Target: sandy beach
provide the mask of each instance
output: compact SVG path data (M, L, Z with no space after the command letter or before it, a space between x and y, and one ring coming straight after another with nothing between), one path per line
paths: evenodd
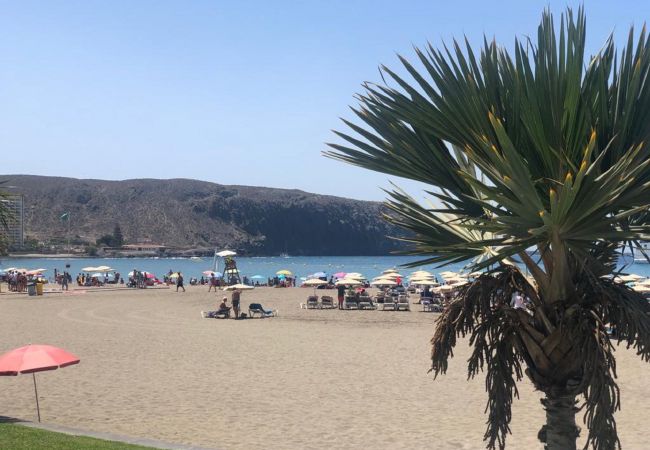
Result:
M78 291L34 297L3 293L0 297L0 353L30 343L46 343L64 348L82 358L80 365L37 374L43 421L79 428L221 449L320 449L367 448L394 449L482 449L486 418L483 378L467 382L465 362L469 354L466 342L460 343L447 375L435 381L429 373L430 340L437 314L420 312L420 305L412 305L412 312L313 310L299 309L312 289L282 289L260 288L242 293L243 308L254 301L279 310L278 318L235 321L200 318L200 310L214 309L223 293L207 293L207 287L188 287L186 293L175 293L175 289L98 291ZM619 382L622 392L622 410L617 415L620 438L625 449L647 449L645 428L650 409L646 380L649 366L623 347L617 351ZM521 382L520 399L515 401L509 449L541 449L536 437L544 418L538 395L527 381ZM0 415L36 420L32 376L23 375L16 377L0 377Z

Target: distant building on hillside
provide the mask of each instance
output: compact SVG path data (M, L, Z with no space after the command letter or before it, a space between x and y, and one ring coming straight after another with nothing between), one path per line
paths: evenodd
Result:
M167 246L148 243L141 243L139 244L127 244L120 247L103 247L102 250L105 255L110 256L136 257L153 256L163 256L167 248Z
M7 234L10 247L21 248L24 246L24 197L22 194L8 194L1 200L11 213L7 225L8 225Z

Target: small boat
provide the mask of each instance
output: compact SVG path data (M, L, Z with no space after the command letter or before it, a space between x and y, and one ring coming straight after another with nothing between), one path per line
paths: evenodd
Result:
M190 260L195 261L203 261L202 258L196 256L192 256L191 258L190 256Z

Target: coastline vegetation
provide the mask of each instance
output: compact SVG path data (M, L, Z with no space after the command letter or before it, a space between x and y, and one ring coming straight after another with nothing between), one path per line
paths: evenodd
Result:
M575 415L581 412L587 428L585 448L606 449L620 448L614 413L621 407L614 352L617 343L634 348L643 361L650 361L650 303L638 293L613 279L623 246L642 251L640 243L650 239L650 163L648 141L650 137L650 42L644 26L638 38L631 28L626 45L617 51L611 35L596 56L585 57L586 19L582 7L576 14L569 8L556 28L551 11L544 11L536 38L516 40L513 54L486 38L478 52L466 41L439 50L430 45L415 50L421 69L400 56L404 76L385 66L380 67L388 80L381 84L366 83L355 112L361 124L344 121L351 131L335 133L347 143L334 145L326 155L357 166L429 184L434 203L424 206L396 186L389 194L387 219L416 236L403 239L411 246L406 253L422 257L413 263L455 263L471 260L468 271L485 270L441 313L432 342L432 373L437 376L445 373L458 338L467 337L474 351L467 365L470 379L485 371L488 421L484 438L488 448L505 448L518 383L526 375L542 394L546 421L538 436L548 450L574 450L580 432ZM522 293L531 304L527 309L511 305L511 298ZM527 268L528 277L515 262Z

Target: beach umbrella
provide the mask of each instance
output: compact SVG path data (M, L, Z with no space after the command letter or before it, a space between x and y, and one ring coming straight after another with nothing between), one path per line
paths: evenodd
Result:
M222 257L235 256L237 255L236 252L228 250L224 250L216 253L216 256Z
M294 274L291 271L284 269L277 272L275 273L278 275L292 276Z
M332 275L338 279L342 279L346 277L347 273L345 272L338 272Z
M28 275L39 275L45 270L30 270L25 273Z
M266 277L259 275L255 275L251 277L251 279L260 280L266 279Z
M203 275L210 276L214 275L215 277L220 278L222 277L222 273L208 270L202 272Z
M395 286L398 284L394 281L389 279L380 279L378 280L374 280L371 284L371 285L376 286Z
M444 272L440 272L440 275L444 277L449 276L454 276L458 275L458 273L449 271L442 271Z
M412 272L410 276L424 275L429 276L433 276L433 274L427 271L422 270L418 271Z
M340 280L338 280L335 284L336 286L345 285L355 286L359 286L363 284L362 282L356 279L344 278Z
M92 266L88 266L90 267L85 267L81 269L84 272L96 272L97 270L97 268Z
M348 273L345 277L345 278L362 280L366 278L365 277L363 274L354 272L352 273Z
M430 279L434 279L434 276L432 275L428 275L421 274L417 275L413 275L409 278L412 280L421 280Z
M38 418L39 423L41 421L35 373L41 371L54 370L79 363L80 359L74 355L60 348L47 345L35 345L31 344L10 351L0 356L0 376L15 376L19 374L32 373L34 385Z
M100 266L96 267L96 271L101 272L106 272L114 270L111 267L102 265L103 266Z
M414 284L427 286L439 286L440 284L432 280L421 280L413 282Z
M398 272L398 270L394 268L385 270L382 272L383 274L396 273Z
M222 289L225 291L236 290L250 290L254 289L254 286L247 285L243 284L236 284L234 285L228 286Z
M326 273L321 271L322 272L317 272L311 275L310 278L319 278L326 277L327 275Z
M327 282L317 278L313 278L303 282L303 285L307 286L311 286L314 287L314 295L316 292L316 288L319 286L326 285L329 283Z
M383 275L378 277L377 277L372 280L373 282L376 281L392 281L396 280L392 277L390 277Z

